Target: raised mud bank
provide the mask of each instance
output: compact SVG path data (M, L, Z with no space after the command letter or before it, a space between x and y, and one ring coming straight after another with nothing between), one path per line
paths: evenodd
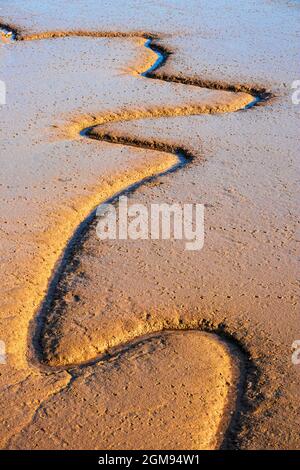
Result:
M242 396L254 375L254 365L245 345L235 337L234 330L226 326L207 322L202 318L197 321L142 321L123 336L111 330L101 343L87 339L87 344L76 341L76 336L69 344L64 335L68 316L62 285L67 270L84 236L94 219L95 212L92 208L91 212L76 228L56 262L46 295L29 330L29 365L42 374L55 374L64 371L71 376L70 382L41 405L28 425L8 443L10 448L58 448L64 443L68 448L98 448L101 441L106 448L112 448L117 441L122 446L143 448L144 443L139 441L141 424L145 422L153 431L149 446L155 448L163 441L167 448L183 448L186 444L186 434L190 436L189 449L226 447L229 441L234 442L235 427L245 409ZM139 188L200 159L187 145L172 145L163 138L152 140L110 130L108 125L141 119L227 113L247 110L272 98L272 94L267 89L188 77L164 74L163 67L173 52L160 44L164 37L144 32L120 33L116 32L56 31L34 34L26 33L16 28L11 30L10 40L27 41L73 37L135 38L146 40L144 46L156 54L157 58L146 70L137 72L143 78L208 89L208 96L203 103L189 103L178 106L160 106L144 109L128 109L117 112L71 116L69 121L60 131L69 139L81 137L171 154L168 167L149 176L138 179L120 191L112 194L105 202L115 202L121 194L131 194ZM131 403L126 401L129 394L141 403L136 411L138 426L127 427L132 412ZM68 409L74 409L74 421L68 429L57 421L68 421ZM87 427L93 431L94 441L82 440ZM160 404L156 408L149 393L153 387L157 394L156 399ZM165 436L163 429L174 426L174 435ZM147 422L146 417L150 412L156 416L154 424ZM211 397L211 388L218 389L219 393L214 401ZM147 368L154 372L143 383ZM182 433L177 435L178 422L183 423ZM105 399L114 404L108 413ZM178 376L185 378L185 382L176 382ZM77 423L81 423L74 433L72 426ZM124 394L114 391L114 385L119 390L125 390ZM221 96L213 93L218 91L228 93ZM107 430L114 427L113 438ZM207 423L199 430L199 421ZM93 404L87 408L82 402ZM181 392L186 385L188 393Z

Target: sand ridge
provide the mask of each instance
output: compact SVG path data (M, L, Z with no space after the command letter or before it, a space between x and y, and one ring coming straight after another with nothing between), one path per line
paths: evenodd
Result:
M241 91L242 87L238 85L211 83L206 84L200 79L192 81L170 76L166 78L158 76L160 80L203 88L204 93L203 102L199 105L190 104L176 107L160 107L148 109L125 110L119 113L79 116L72 119L71 124L66 127L66 136L73 137L78 133L97 140L102 140L107 142L172 153L185 159L185 163L195 158L189 149L169 145L161 141L151 141L132 139L128 136L122 136L111 134L106 130L103 135L99 129L101 124L129 121L138 119L183 116L217 113L226 113L244 109L270 97L264 90L254 90L253 86L250 90L255 96L245 91ZM147 78L156 78L155 71L163 66L171 52L167 49L156 44L152 45L152 41L159 38L153 34L129 32L130 33L109 32L69 31L49 31L37 34L26 34L16 29L12 32L16 41L32 41L46 39L52 39L68 37L135 37L148 39L144 45L154 52L162 55L162 59L156 67L152 65L144 71L138 73ZM166 171L177 169L183 165L182 159L178 159L177 164L172 164ZM136 187L138 183L145 184L148 179L143 178L134 182L132 186ZM48 365L62 366L66 364L53 362ZM72 364L80 362L72 357L69 362ZM217 94L220 90L229 92L220 96ZM81 360L84 364L88 359L83 355ZM161 171L156 174L162 176ZM128 187L124 190L128 194ZM185 329L189 327L185 324Z
M154 142L131 140L127 137L115 137L107 133L103 135L99 134L98 128L101 123L125 121L153 117L214 113L234 111L244 107L253 101L252 95L237 92L236 102L232 97L232 93L219 97L217 92L204 90L203 101L200 105L191 104L175 107L158 107L153 109L125 111L118 113L98 115L79 117L72 120L67 132L69 138L74 136L79 130L82 135L86 135L99 140L104 140L114 143L121 143L131 146L156 150L174 154L177 158L177 163L172 162L166 170L177 169L183 164L178 155L183 155L185 160L192 159L191 152L187 149L171 146L163 142ZM227 382L230 386L230 391L225 385L225 390L220 399L218 411L214 417L215 411L211 410L209 421L212 431L210 438L205 426L203 435L197 443L196 447L207 448L213 447L220 444L220 438L216 436L217 431L223 422L228 426L228 414L233 412L237 392L234 392L234 400L227 397L233 393L232 388L237 388L239 374L235 370L235 359L228 355L229 365L222 364L228 375ZM113 37L120 37L118 33L114 34L73 32L54 32L37 35L25 35L15 30L11 36L16 41L33 40L74 36ZM173 436L170 443L165 439L165 446L173 445L181 449L187 437ZM152 51L151 44L153 38L145 34L139 34L138 39L147 37L147 45ZM131 433L132 444L127 443L123 444L128 447L137 445L136 437ZM158 429L154 434L155 438L153 448L158 446L157 436L162 432ZM203 347L204 335L200 333L200 351ZM135 186L140 180L143 184L145 176L134 181ZM27 436L25 441L30 442L30 447L36 446ZM156 166L156 174L161 176L161 169ZM39 446L45 446L39 438ZM134 33L125 36L128 37L135 37ZM184 342L186 333L176 333L184 336ZM147 77L147 69L142 74ZM92 132L97 126L97 134ZM11 446L14 441L10 440L8 445ZM150 71L153 77L153 64ZM212 336L212 345L216 342ZM87 359L83 355L82 363ZM162 371L165 363L161 362ZM209 356L213 358L214 350ZM215 369L215 364L209 367ZM77 436L74 442L78 443ZM72 440L69 445L73 447ZM220 358L217 362L220 366ZM56 392L55 397L60 396ZM219 386L217 381L215 387ZM64 364L59 364L60 368ZM153 172L152 179L155 173ZM66 386L64 385L62 391Z
M148 109L125 110L119 113L101 113L98 115L81 115L70 120L70 124L58 130L70 138L74 138L78 134L84 132L88 135L95 138L94 127L111 122L120 122L139 119L159 117L213 113L221 113L232 112L243 108L253 102L253 96L244 92L229 92L224 93L217 91L203 89L203 96L201 104L190 104L173 107L159 107ZM2 27L12 30L12 38L17 41L34 41L42 39L51 39L67 37L122 37L137 38L140 42L141 38L147 38L147 44L151 41L158 37L149 33L131 32L127 33L76 31L52 31L36 34L32 34L23 32L18 28L2 24ZM116 140L120 143L138 146L142 148L161 150L165 152L171 152L175 154L183 153L187 159L191 159L191 154L189 150L178 147L172 147L162 142L141 142L137 141L133 142L128 138L115 137L106 133L102 137L98 130L96 139L113 142ZM161 174L162 167L157 167L151 171L151 178L155 173ZM145 69L145 64L143 64L143 73L146 78L149 66L148 61ZM165 60L168 56L165 50L161 47L160 52L165 54ZM174 167L174 160L171 160L172 164L167 166L167 170ZM153 67L151 67L151 78L154 73ZM140 179L144 179L146 174L142 174ZM138 179L132 182L131 184L137 183ZM153 52L150 42L149 49ZM203 87L201 82L201 85L190 85ZM171 76L168 80L172 81Z
M109 128L102 131L97 125L112 122L117 123L127 119L131 121L138 118L156 117L160 118L164 116L187 115L200 112L211 112L210 104L208 99L208 103L203 107L196 107L183 105L172 108L167 107L150 109L142 112L138 109L128 114L128 110L121 113L108 114L92 114L84 116L80 115L72 122L70 126L62 126L63 133L67 130L65 135L73 138L86 127L94 127L88 131L91 137L98 138L101 140L106 140L112 142L130 145L135 145L150 149L155 147L159 150L174 151L179 148L177 146L165 144L156 140L152 140L133 137L133 134L124 134L114 130L112 132ZM170 81L176 82L182 80L183 84L185 79L191 85L198 83L192 83L190 78L182 78L175 80L176 76L171 76ZM220 88L223 86L221 82L210 82L209 88ZM226 106L222 108L223 104L217 104L218 111L229 110ZM53 37L61 37L60 34L66 34L55 32ZM144 70L140 65L135 68L138 70ZM176 166L176 159L169 163ZM236 85L229 85L236 91ZM165 81L168 81L168 76L165 76ZM199 78L197 82L203 84ZM250 86L248 91L253 90ZM245 88L240 90L244 92ZM137 334L141 333L137 330ZM209 99L214 97L212 95Z

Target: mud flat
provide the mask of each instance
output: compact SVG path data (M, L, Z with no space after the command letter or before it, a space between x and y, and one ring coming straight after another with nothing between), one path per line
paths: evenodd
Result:
M9 84L5 114L1 115L3 139L2 165L5 169L1 205L2 288L1 336L7 347L7 362L1 365L1 444L9 448L214 448L218 447L275 448L299 448L299 434L297 430L299 371L291 362L290 345L299 333L295 285L295 251L294 232L297 221L296 177L297 109L290 101L288 82L295 67L296 44L295 31L299 7L283 2L259 2L259 8L245 2L237 8L218 8L218 18L207 1L167 10L154 2L153 9L159 12L154 23L142 2L137 16L132 14L131 1L121 15L111 4L109 16L92 1L80 16L53 1L46 9L33 0L22 7L15 1L1 7L2 25L14 29L16 39L1 47L2 79ZM99 242L95 232L94 207L131 185L147 179L130 197L133 202L200 202L206 204L206 238L204 250L196 253L186 252L181 241L129 241ZM183 168L178 159L178 150L192 163ZM249 109L244 109L258 96L267 100ZM164 64L155 62L160 51L168 58ZM279 35L278 44L268 41L269 34ZM144 46L149 37L158 50Z
M179 449L213 449L221 445L225 438L224 434L235 412L240 375L238 350L231 349L216 336L195 331L182 332L166 332L148 337L129 345L122 350L94 364L77 371L73 370L73 383L44 402L29 425L25 427L19 435L11 440L10 447L32 449L36 448L51 449L58 447L88 449L146 449L168 448ZM57 426L58 419L61 425Z

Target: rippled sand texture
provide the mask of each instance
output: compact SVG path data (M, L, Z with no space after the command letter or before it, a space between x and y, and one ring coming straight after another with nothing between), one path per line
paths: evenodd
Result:
M5 169L1 200L1 337L7 345L8 363L1 366L2 405L1 440L3 447L50 448L214 448L220 446L229 428L229 445L253 448L299 447L299 435L297 429L299 373L291 363L290 346L300 330L295 300L294 235L297 213L295 156L297 148L296 107L291 105L288 86L295 67L296 41L294 34L299 9L290 2L259 2L259 8L244 2L226 8L206 2L176 2L176 9L156 1L150 14L148 3L129 1L117 9L112 2L107 11L95 2L80 2L80 14L58 1L49 3L27 2L25 7L13 1L2 6L2 23L17 24L27 41L14 41L1 47L1 78L8 86L7 104L1 109L2 165ZM181 242L127 242L99 243L93 223L68 258L66 266L59 266L59 258L75 230L97 204L138 180L168 170L178 159L170 150L182 146L195 157L191 165L140 188L131 197L134 202L200 202L206 204L206 247L200 252L186 252ZM146 31L156 33L162 45L174 52L157 75L241 92L219 91L138 76L156 60L155 53L144 47ZM89 139L79 134L85 128L102 124L91 131L93 138L102 139L104 132L118 141L139 141L156 150L158 141L166 147L155 151ZM244 91L269 89L276 98L250 110L232 112L244 107L253 98ZM61 272L42 312L45 323L42 328L34 323L54 268ZM86 37L86 32L102 31L123 33L123 37ZM150 335L163 329L195 329L206 329L216 334L183 331ZM113 346L121 349L109 359L99 356ZM69 30L82 37L44 37L65 35ZM281 36L276 44L268 38L273 35ZM149 334L148 338L139 342L139 336ZM137 338L138 344L123 344ZM233 423L229 417L238 409Z

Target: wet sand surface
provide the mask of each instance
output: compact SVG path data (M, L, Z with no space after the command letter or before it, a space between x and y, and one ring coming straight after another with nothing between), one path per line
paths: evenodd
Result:
M56 1L44 7L37 2L27 2L25 7L16 2L4 2L1 12L3 24L17 25L25 41L13 41L0 47L1 77L8 85L7 102L1 114L1 162L5 178L1 186L1 337L7 347L7 363L1 365L1 446L13 448L213 448L223 446L250 448L299 448L299 369L291 363L291 344L300 332L296 300L295 233L297 222L297 107L291 103L289 82L296 77L296 21L300 9L292 2L239 2L211 7L208 2L172 3L155 1L150 12L147 2L128 2L117 10L109 1L103 9L94 2L78 2L80 14ZM100 242L96 236L95 221L91 221L62 264L61 255L78 226L98 204L136 181L165 171L178 163L177 155L171 152L181 146L194 157L190 165L146 183L130 195L131 200L148 206L153 202L197 202L206 204L205 247L199 252L187 252L182 241L128 241ZM150 30L160 45L173 53L152 79L138 75L154 64L157 54L143 46ZM251 109L237 111L252 101L252 90L269 91L274 97ZM90 127L91 140L79 133ZM117 143L102 142L104 133ZM129 146L132 141L146 144L141 148ZM100 33L115 37L86 37Z

